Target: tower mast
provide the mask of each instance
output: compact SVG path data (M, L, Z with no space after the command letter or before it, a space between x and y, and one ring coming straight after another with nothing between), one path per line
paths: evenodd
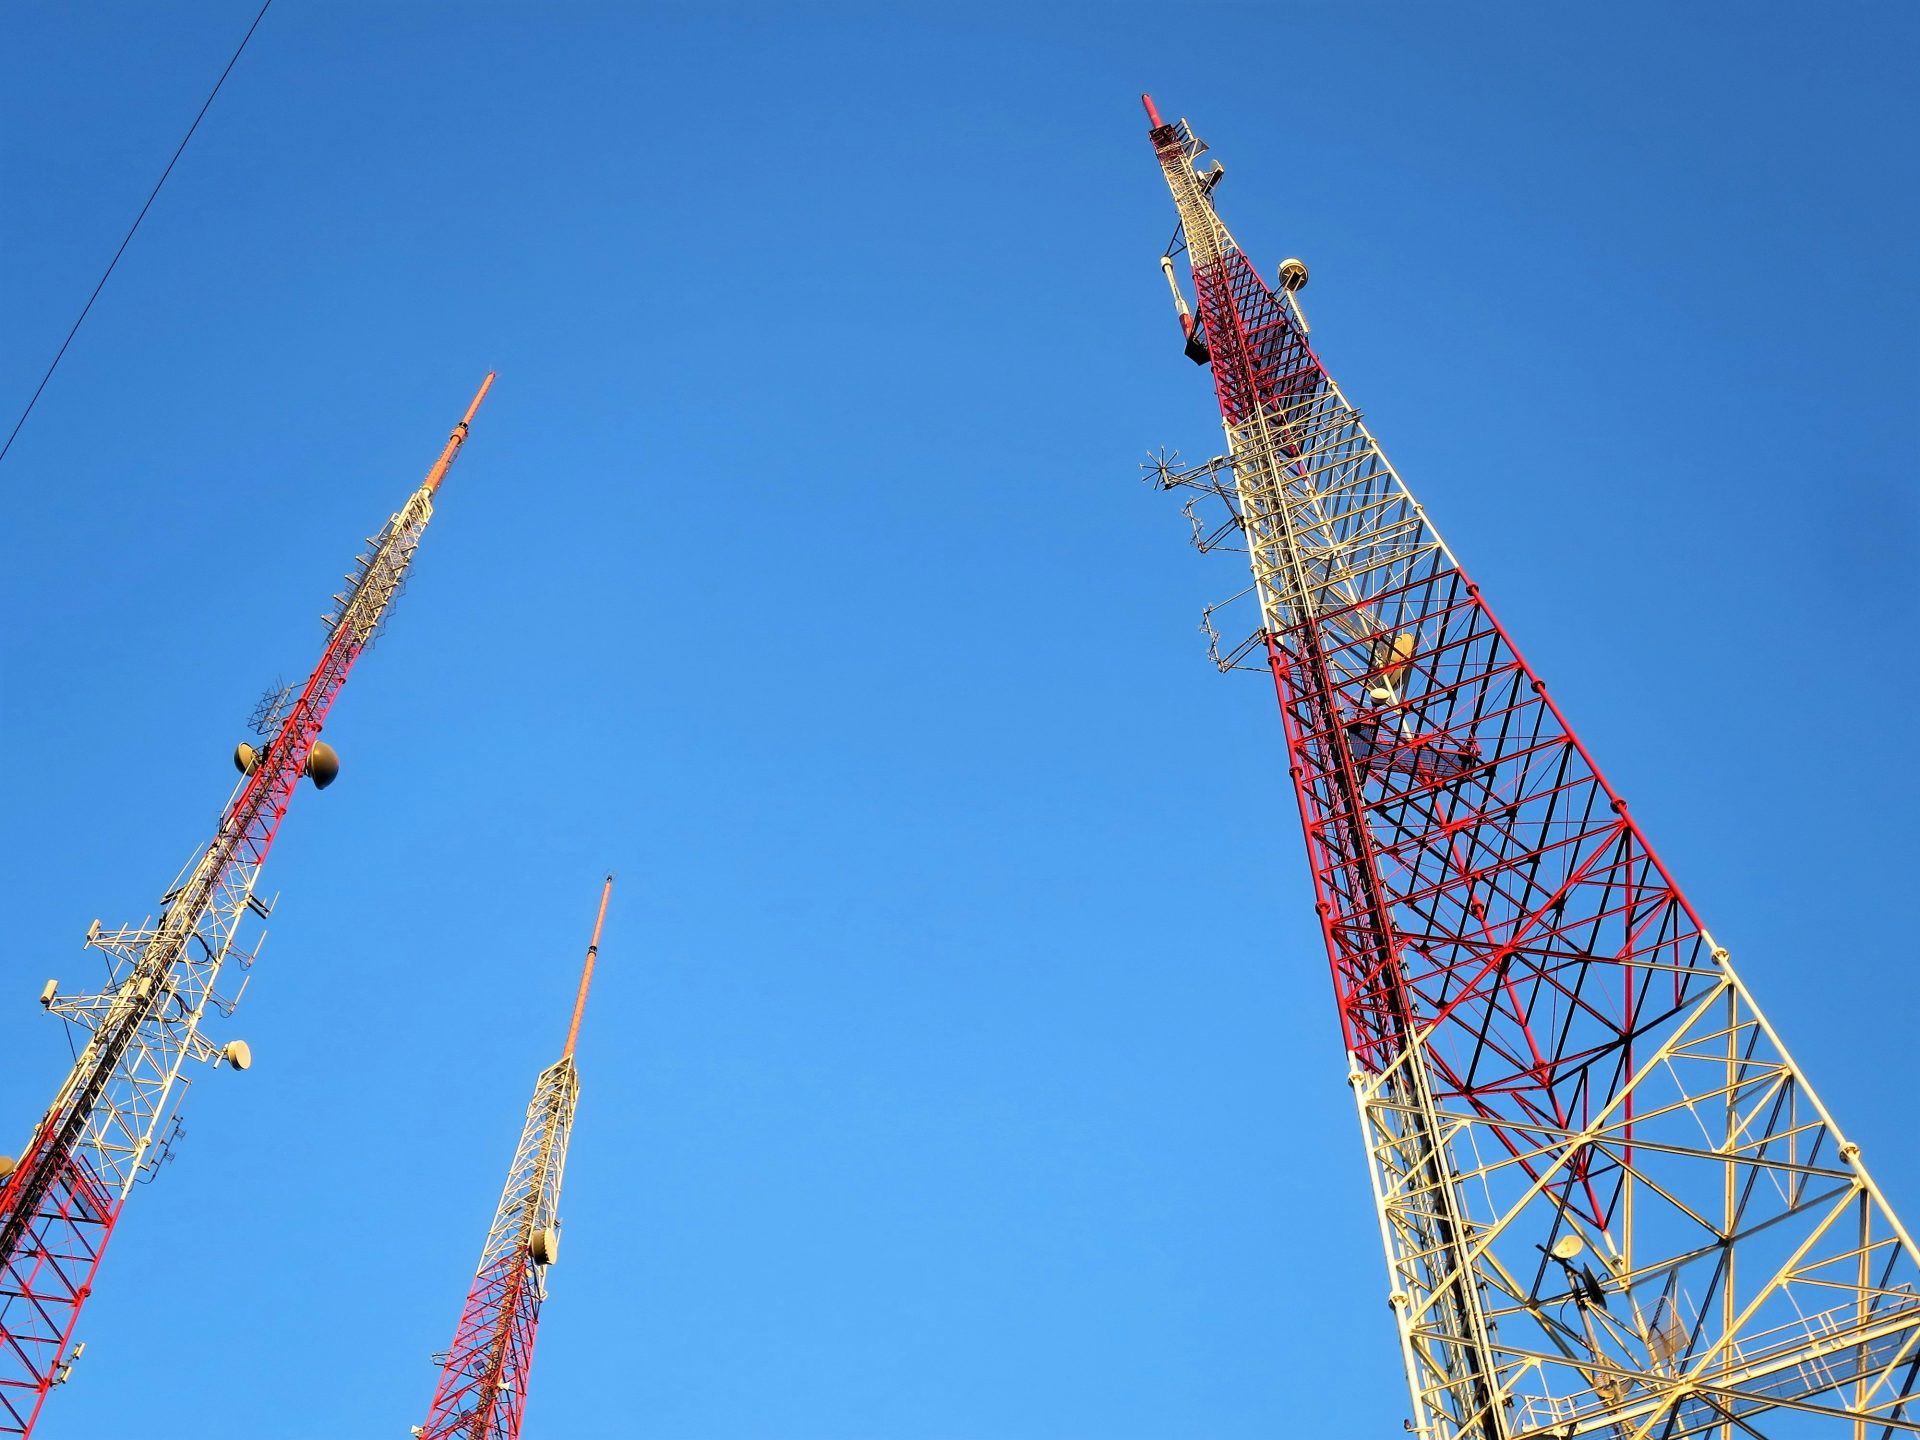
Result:
M556 1261L561 1230L558 1207L568 1143L579 1092L579 1078L574 1056L614 877L605 880L561 1057L539 1074L515 1156L452 1342L443 1362L427 1422L412 1433L428 1440L517 1440L523 1418L530 1367L549 1266Z
M107 983L98 993L64 996L50 980L41 1002L73 1026L80 1054L17 1158L0 1159L0 1437L30 1434L50 1388L66 1378L82 1347L72 1345L73 1330L131 1186L162 1164L178 1131L177 1111L189 1082L180 1072L188 1060L246 1068L251 1054L240 1040L220 1046L201 1033L208 1009L231 1016L245 982L226 995L215 989L229 958L249 969L265 932L244 946L238 935L249 914L264 920L272 906L254 893L259 873L302 775L324 788L337 773L338 761L319 733L356 659L376 637L406 576L439 489L495 376L489 374L421 485L369 544L325 620L329 633L322 655L304 685L268 696L253 719L263 744L239 746L234 759L243 773L209 843L193 857L161 898L159 917L110 931L93 922L84 943L105 955Z
M1632 817L1310 347L1298 295L1307 267L1287 259L1269 284L1239 247L1213 206L1221 171L1185 121L1165 123L1146 96L1151 142L1181 220L1165 260L1187 356L1212 368L1228 453L1195 468L1154 465L1161 486L1190 488L1195 544L1248 552L1259 613L1251 636L1213 652L1220 666L1265 669L1276 687L1381 1231L1415 1434L1426 1440L1686 1436L1891 1437L1920 1429L1920 1274L1911 1237ZM1171 262L1184 252L1196 299L1190 315Z

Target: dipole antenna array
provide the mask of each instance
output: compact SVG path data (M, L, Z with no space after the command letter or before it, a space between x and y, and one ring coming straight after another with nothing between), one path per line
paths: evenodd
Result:
M1291 258L1265 279L1220 220L1213 199L1223 171L1185 121L1164 122L1147 98L1151 142L1181 222L1165 259L1186 355L1211 369L1228 452L1189 469L1167 458L1148 466L1162 487L1187 489L1196 545L1248 553L1255 611L1245 640L1222 642L1208 612L1217 663L1269 672L1283 713L1286 769L1296 792L1388 1270L1388 1294L1414 1407L1408 1429L1425 1440L1690 1436L1890 1437L1920 1430L1920 1278L1911 1237L1635 821L1309 345L1298 298L1307 267ZM1190 312L1171 263L1183 254L1196 300Z
M245 987L217 988L230 960L244 973L257 958L264 930L242 939L248 920L264 921L273 905L255 893L260 871L301 777L324 789L338 772L338 757L318 736L355 660L378 635L433 513L434 499L495 376L489 374L422 483L361 554L325 622L329 633L322 655L303 686L272 693L253 717L260 745L242 743L233 757L242 774L213 835L161 897L159 915L112 931L92 923L84 943L104 955L107 983L96 993L65 995L49 980L40 1001L73 1027L79 1055L17 1158L0 1158L0 1437L29 1435L53 1386L67 1379L83 1347L73 1342L75 1326L130 1189L171 1157L189 1061L245 1069L252 1057L244 1041L216 1042L201 1032L209 1011L230 1017Z
M561 1058L540 1073L504 1189L450 1347L443 1360L428 1419L411 1434L431 1440L518 1440L524 1415L528 1379L549 1268L557 1259L561 1229L558 1207L568 1144L579 1093L579 1078L574 1055L614 877L605 880Z

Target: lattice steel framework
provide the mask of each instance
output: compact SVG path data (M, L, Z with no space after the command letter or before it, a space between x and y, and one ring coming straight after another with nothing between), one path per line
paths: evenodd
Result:
M1920 1309L1913 1241L1628 812L1309 346L1297 295L1305 267L1288 260L1270 286L1220 223L1212 199L1220 174L1186 122L1162 123L1149 98L1150 140L1175 199L1197 303L1191 316L1174 281L1188 355L1212 366L1228 453L1196 468L1150 465L1164 487L1189 487L1196 545L1247 551L1260 618L1247 641L1222 647L1209 612L1217 662L1270 670L1278 696L1390 1276L1390 1296L1413 1400L1412 1431L1433 1440L1543 1436L1891 1436L1915 1431Z
M250 969L265 931L243 943L240 931L250 915L264 921L272 906L255 894L261 868L335 700L357 658L378 635L432 514L434 498L494 377L489 375L421 486L370 542L325 620L329 634L321 659L297 694L291 686L264 702L254 721L263 746L242 748L246 770L222 813L215 835L162 895L159 917L108 932L94 921L84 943L105 955L107 982L98 993L62 997L51 982L41 999L74 1028L78 1057L0 1188L0 1436L30 1434L50 1388L64 1379L78 1351L72 1334L132 1184L157 1172L179 1131L178 1111L190 1080L181 1073L187 1061L246 1064L244 1046L215 1044L200 1029L210 1010L231 1016L245 982L226 995L218 987L228 961Z
M612 885L610 874L605 880L562 1057L540 1073L510 1171L452 1342L445 1354L427 1422L412 1433L430 1440L517 1440L523 1420L528 1379L549 1267L557 1257L561 1224L558 1208L568 1144L580 1088L574 1054Z

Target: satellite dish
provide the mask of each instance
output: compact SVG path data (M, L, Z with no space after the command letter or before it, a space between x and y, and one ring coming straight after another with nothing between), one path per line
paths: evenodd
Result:
M1563 1262L1571 1261L1582 1253L1586 1247L1583 1238L1577 1234L1569 1233L1561 1237L1553 1243L1550 1253L1554 1258Z
M334 781L340 770L339 757L332 747L324 742L316 742L309 753L305 773L318 789L324 790Z

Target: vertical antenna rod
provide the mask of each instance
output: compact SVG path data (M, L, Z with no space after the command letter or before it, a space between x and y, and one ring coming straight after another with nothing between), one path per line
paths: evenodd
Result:
M1222 172L1185 120L1166 123L1148 98L1149 139L1181 221L1163 265L1185 256L1205 363L1210 365L1228 453L1191 469L1151 465L1162 488L1189 488L1196 544L1247 550L1257 608L1246 640L1214 649L1221 667L1267 671L1281 707L1286 747L1270 759L1296 791L1388 1269L1388 1294L1414 1407L1408 1428L1423 1440L1676 1440L1680 1437L1888 1440L1920 1432L1920 1273L1912 1238L1629 812L1310 346L1296 296L1308 272L1295 258L1263 277L1221 221L1212 198Z
M428 1440L518 1440L524 1413L528 1378L549 1267L557 1260L560 1236L559 1200L567 1150L580 1087L574 1055L614 877L606 876L562 1055L538 1077L509 1175L450 1347L443 1361L427 1422L411 1432Z
M436 494L465 441L472 421L496 377L491 371L485 378L462 418L453 430L441 454L429 471L422 486L430 495Z
M571 1058L574 1052L597 957L599 944L614 877L610 873L605 879L591 938L585 957L574 1008L563 1052L563 1058Z
M245 1069L252 1055L242 1040L219 1045L200 1031L208 1010L230 1017L246 982L225 994L215 988L227 960L250 969L264 931L241 943L242 921L266 918L272 904L254 893L258 876L301 777L324 789L338 773L338 756L318 737L356 659L379 634L432 514L434 497L492 380L490 373L428 477L360 555L325 622L329 632L321 658L303 685L268 694L253 720L261 745L240 744L233 758L242 775L209 843L196 853L162 897L158 917L110 931L93 922L84 941L106 959L106 984L98 993L63 995L52 980L41 993L42 1005L72 1025L79 1055L17 1158L0 1157L0 1438L30 1433L51 1387L67 1379L82 1347L72 1343L75 1326L126 1198L136 1179L150 1178L171 1153L190 1060Z

